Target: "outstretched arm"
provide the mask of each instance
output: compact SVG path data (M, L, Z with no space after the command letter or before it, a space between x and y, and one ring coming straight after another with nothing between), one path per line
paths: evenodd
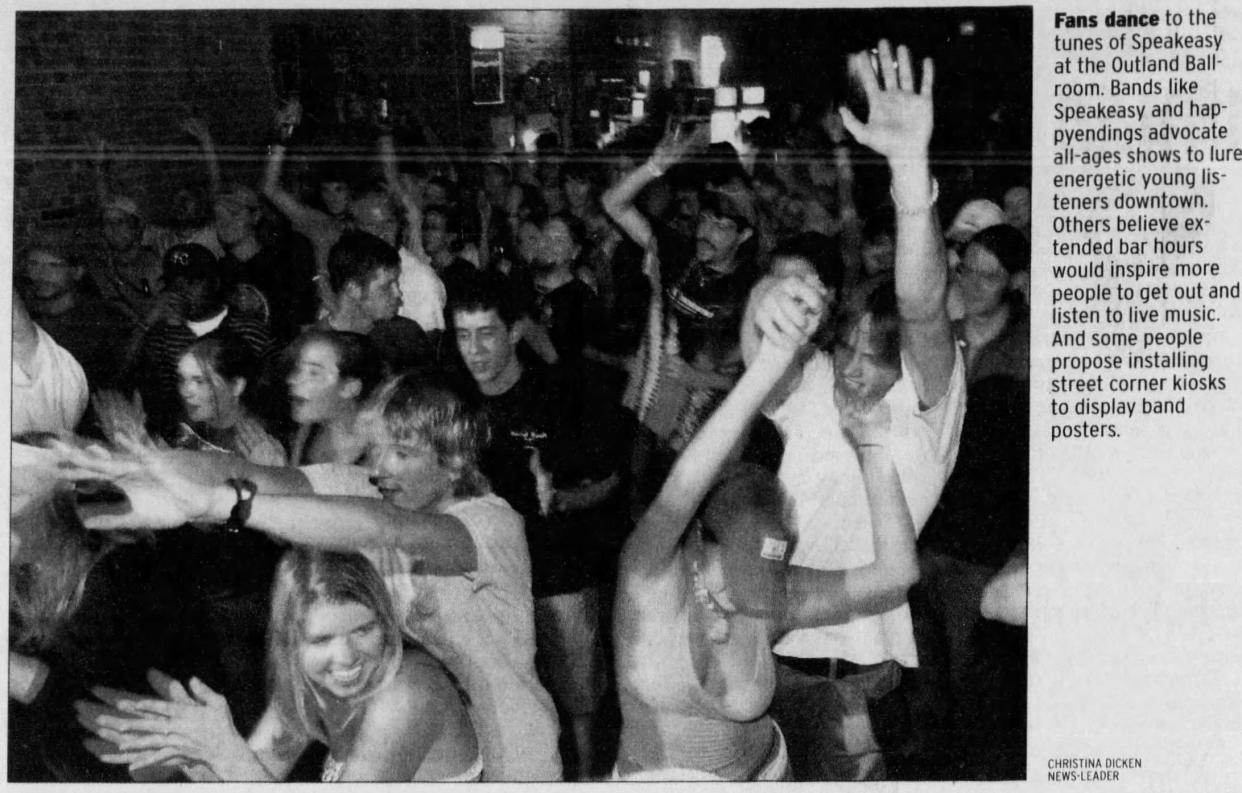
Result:
M260 485L259 494L254 497L247 526L296 544L346 550L374 547L396 547L424 560L430 575L449 575L477 568L477 553L472 537L461 522L454 517L433 512L406 510L372 498L266 494ZM163 453L126 443L130 456L121 460L61 445L57 447L66 463L65 476L76 479L108 479L125 493L130 507L120 514L96 514L85 518L88 529L168 529L195 522L226 523L238 498L233 488L216 480L207 484L187 477ZM248 469L262 471L266 468L253 466ZM294 484L292 476L284 484Z
M841 109L842 121L854 137L886 158L892 175L892 195L896 209L896 288L902 324L902 344L914 367L913 381L923 406L935 405L947 391L956 356L947 309L947 264L935 209L936 189L930 172L928 149L933 126L933 65L930 59L923 60L922 86L916 87L910 54L906 46L898 46L895 60L888 41L880 41L878 75L867 53L855 53L850 60L850 75L859 82L868 100L869 118L864 125L846 108Z
M842 425L858 456L868 501L876 560L868 565L848 570L828 571L792 566L788 579L789 607L786 629L843 623L860 616L883 613L905 603L908 589L919 579L914 526L888 445L890 419L887 404L881 403L865 414L845 407L842 414Z

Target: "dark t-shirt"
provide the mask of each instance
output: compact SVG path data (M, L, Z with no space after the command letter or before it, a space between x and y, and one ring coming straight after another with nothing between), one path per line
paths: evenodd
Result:
M315 273L313 249L308 241L300 235L290 235L273 245L264 246L255 256L243 263L227 253L221 264L237 283L250 283L262 292L267 302L270 314L269 320L273 336L282 343L295 337L302 326L314 321L318 307L318 297L313 280Z
M568 362L581 362L584 349L595 342L598 335L600 314L599 300L592 289L579 279L575 278L546 294L540 295L537 300L538 319L548 328L550 338L561 360Z
M928 523L920 536L919 547L994 569L1001 567L1019 543L1027 539L1029 491L1029 381L1028 377L1029 321L1024 312L1015 317L1003 335L978 353L968 373L968 401L955 468Z
M536 481L531 469L532 450L538 450L542 467L551 473L554 487L570 488L588 481L601 481L617 470L621 458L620 425L610 405L583 402L577 387L559 369L527 366L518 382L504 394L482 398L493 429L492 441L482 458L482 469L492 482L493 490L524 516L532 564L533 592L536 597L575 592L597 584L613 568L624 530L620 522L623 511L613 499L595 507L570 513L557 512L541 516Z

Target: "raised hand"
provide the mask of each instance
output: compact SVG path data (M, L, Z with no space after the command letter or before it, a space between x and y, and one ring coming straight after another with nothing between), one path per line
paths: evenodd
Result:
M190 680L188 689L162 673L152 670L147 676L153 687L166 698L160 699L102 687L91 690L103 704L81 701L75 703L79 722L99 739L87 742L87 748L105 762L128 765L131 771L154 765L182 766L192 761L216 767L224 766L238 752L248 753L244 740L236 730L226 700L196 678Z
M135 442L141 446L154 448L155 444L146 429L146 416L140 395L136 391L131 399L127 399L117 391L105 390L97 393L92 397L92 403L102 432L109 441L115 444L120 443L122 438Z
M841 118L846 128L857 140L890 160L924 153L928 147L933 127L932 89L934 78L933 61L929 58L923 60L922 84L916 87L909 50L903 45L898 47L895 61L890 44L882 39L879 43L879 69L874 69L868 52L854 53L849 60L851 79L857 80L867 99L869 110L868 121L864 124L846 107L841 108Z
M98 514L84 517L85 528L99 530L128 529L170 529L205 518L211 510L213 488L192 481L178 474L158 451L121 436L117 442L122 453L115 454L98 447L79 449L63 443L55 443L52 448L60 458L60 475L76 481L104 479L111 482L124 492L129 501L130 510L122 514Z
M687 134L679 124L670 116L664 135L653 151L650 160L659 170L664 171L680 162L692 152L706 148L710 143L710 128L705 124L700 124Z
M287 459L279 445L274 442L257 419L247 414L240 417L235 425L235 436L239 454L249 461L261 465L282 466L286 464Z
M825 314L827 291L818 277L810 273L787 274L778 280L763 294L755 308L753 320L762 340L784 349L796 350L808 342L819 326Z
M274 122L281 141L288 140L302 120L302 105L298 97L294 96L285 101L274 113Z
M184 118L180 129L200 143L211 140L211 135L208 125L204 119L193 117Z

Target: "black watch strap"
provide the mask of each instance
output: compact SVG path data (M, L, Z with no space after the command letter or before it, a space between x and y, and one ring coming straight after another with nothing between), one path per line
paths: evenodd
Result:
M239 532L244 528L250 517L254 498L258 491L257 485L251 480L243 478L229 478L226 483L234 489L237 495L237 500L224 527L230 532Z

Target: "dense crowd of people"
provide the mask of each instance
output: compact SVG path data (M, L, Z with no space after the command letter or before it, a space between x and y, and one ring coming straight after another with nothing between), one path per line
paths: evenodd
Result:
M208 164L210 199L182 189L157 209L114 192L100 146L98 227L25 229L15 251L13 394L14 495L10 571L10 781L170 780L481 781L624 779L828 780L1021 778L1025 772L1029 189L933 176L934 66L884 42L848 62L866 109L781 114L745 126L746 157L687 118L656 119L650 145L564 146L545 135L536 154L453 159L447 151L407 151L381 126L371 155L343 163L309 157L296 101L279 108L262 178L255 186L223 178L207 123L186 121ZM883 200L864 200L871 171L889 188Z

